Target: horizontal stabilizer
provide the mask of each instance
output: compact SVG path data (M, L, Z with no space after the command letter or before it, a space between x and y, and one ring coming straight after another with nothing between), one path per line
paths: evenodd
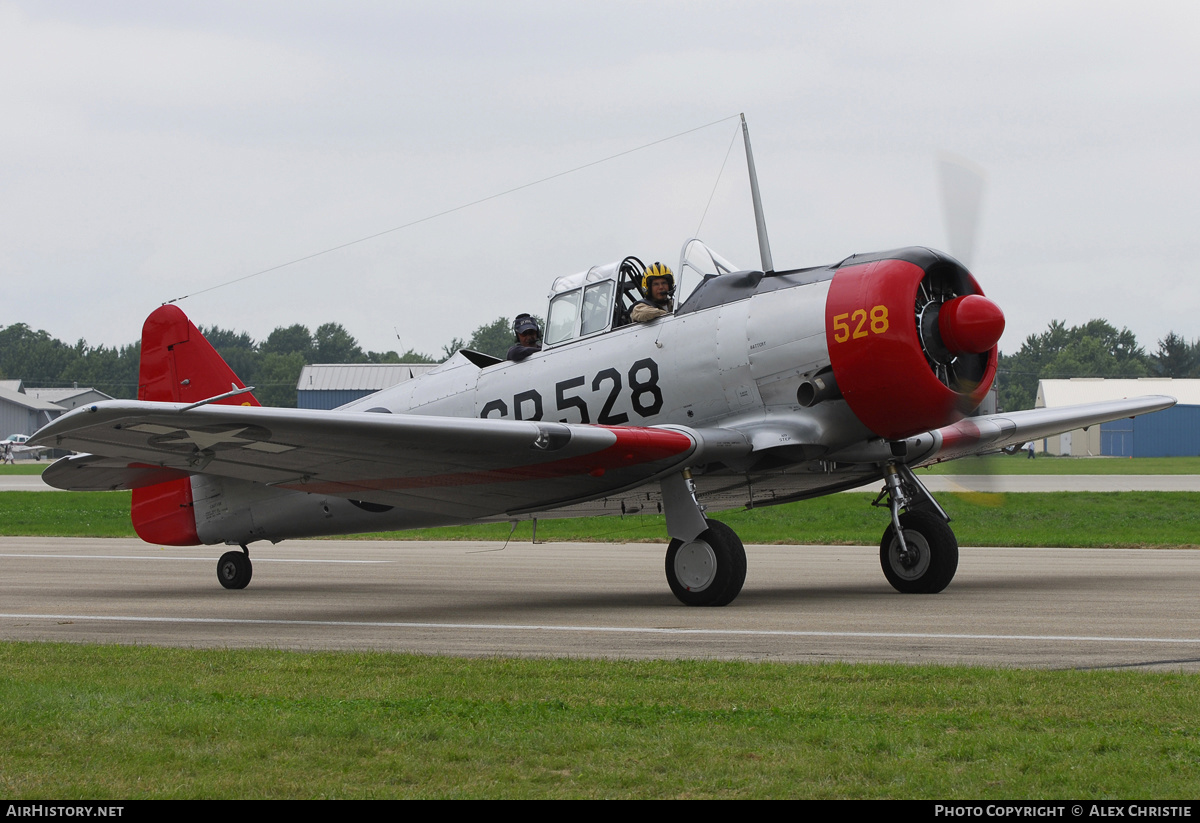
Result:
M138 489L164 482L187 478L190 474L180 470L152 465L141 464L89 454L77 454L60 459L46 469L41 476L43 481L51 487L71 491L101 491Z

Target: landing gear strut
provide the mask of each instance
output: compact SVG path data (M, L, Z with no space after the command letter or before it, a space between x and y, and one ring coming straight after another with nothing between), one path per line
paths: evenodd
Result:
M241 551L231 551L224 553L218 561L217 570L218 580L225 589L244 589L251 581L253 569L246 544L241 544Z
M884 532L880 547L880 561L885 576L890 584L900 593L937 593L946 588L956 573L959 553L957 539L948 524L949 518L907 466L899 463L889 463L885 469L885 487L872 505L889 507L893 523Z

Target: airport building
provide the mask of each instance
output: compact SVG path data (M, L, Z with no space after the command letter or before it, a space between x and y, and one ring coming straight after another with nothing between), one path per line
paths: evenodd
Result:
M1169 395L1179 400L1176 406L1156 413L1118 420L1036 441L1036 449L1052 455L1129 457L1200 456L1200 379L1147 378L1131 379L1070 378L1039 380L1036 408L1049 408L1147 395Z
M330 410L368 395L421 375L436 367L437 364L317 364L304 366L297 384L297 408Z
M111 399L108 395L91 388L31 389L24 386L21 380L0 380L0 439L13 434L31 435L40 428L67 411L85 403Z

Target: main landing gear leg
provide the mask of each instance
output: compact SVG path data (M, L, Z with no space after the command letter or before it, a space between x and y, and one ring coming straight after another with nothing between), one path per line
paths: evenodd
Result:
M685 472L660 480L668 532L673 539L666 553L665 567L668 583L673 593L683 604L693 606L724 606L733 601L743 586L747 569L744 546L734 531L724 524L704 517L702 508L695 499L694 488L689 473Z
M885 486L872 505L889 507L892 523L884 532L880 547L880 560L885 577L896 590L903 593L938 593L948 586L956 573L958 560L958 542L948 523L949 517L906 465L894 461L885 467Z
M218 580L225 589L244 589L250 582L253 570L247 545L241 543L241 552L231 551L224 553L218 561L217 572Z

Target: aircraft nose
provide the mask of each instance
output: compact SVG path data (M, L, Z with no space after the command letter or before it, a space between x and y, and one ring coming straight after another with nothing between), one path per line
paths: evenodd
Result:
M955 298L942 305L938 317L938 329L944 346L953 353L984 353L997 344L1005 328L1004 314L996 304L982 295L972 294Z

